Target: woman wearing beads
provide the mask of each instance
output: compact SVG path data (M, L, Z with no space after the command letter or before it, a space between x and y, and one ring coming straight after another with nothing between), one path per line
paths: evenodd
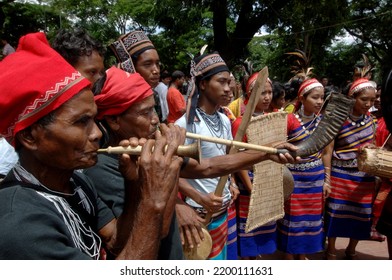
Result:
M276 243L276 222L271 222L247 233L245 231L245 227L249 210L250 195L252 190L253 178L253 171L242 170L237 172L235 177L239 187L240 193L237 204L238 208L237 221L238 219L238 254L241 259L256 259L257 256L264 254L271 254L275 252L277 248ZM254 111L254 116L260 115L267 111L270 105L272 98L272 84L270 78L266 82L264 90L261 94ZM246 98L243 103L247 105L254 86L259 73L258 72L251 75L246 84ZM236 134L242 121L242 116L236 119L232 126L233 138Z
M357 163L357 152L360 146L374 141L376 129L376 121L368 112L373 105L376 98L376 90L373 84L367 79L361 78L348 85L343 93L356 99L356 101L352 112L343 125L335 140L334 148L332 156L331 193L326 206L326 234L328 238L328 245L326 253L326 259L336 259L336 255L335 242L337 237L342 237L351 238L345 252L347 259L356 259L356 247L360 239L361 240L369 239L372 221L372 202L374 198L375 190L375 177L367 174L358 170Z
M306 158L303 158L303 162L288 165L294 179L294 191L284 205L285 213L284 218L278 221L278 249L285 253L285 259L306 259L306 254L312 254L323 250L323 222L322 218L323 206L323 192L325 197L329 194L329 189L328 166L323 164L331 161L327 153L324 157L322 151L318 152ZM294 113L288 114L288 141L296 145L307 139L312 133L317 126L322 117L318 114L322 107L324 99L324 87L315 79L306 79L306 75L298 91L298 100Z

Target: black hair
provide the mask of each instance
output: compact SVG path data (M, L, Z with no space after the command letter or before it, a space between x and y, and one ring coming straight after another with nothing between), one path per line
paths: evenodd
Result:
M243 94L245 98L247 94L246 91L246 86L247 80L248 80L250 76L247 74L246 74L241 77L240 78L241 89L243 93Z
M154 46L149 46L144 48L143 48L139 50L133 54L131 56L132 61L135 66L136 66L137 62L138 59L141 54L148 50L152 49L156 50Z
M348 83L342 90L342 94L347 96L349 95L349 91L352 85L352 82Z
M285 84L286 93L286 97L285 99L290 101L295 99L297 97L298 93L300 87L303 82L303 79L300 77L294 77L291 81Z
M106 49L102 44L94 39L83 29L78 28L74 30L67 30L63 29L59 31L59 32L52 42L52 46L66 61L72 65L75 65L80 57L85 56L90 56L94 50L95 51L98 52L100 56L104 57Z
M92 91L94 95L95 96L100 94L105 83L107 78L107 75L105 71L104 74L97 80L96 80L92 86Z
M97 119L95 122L102 133L102 136L99 144L101 148L107 147L108 145L110 136L109 135L110 127L106 121L105 119L98 121ZM101 78L100 77L97 81L96 80L92 86L92 91L94 95L95 96L100 94L106 81L107 77L106 71Z
M185 75L182 71L181 71L177 70L173 72L171 76L172 80L175 81L178 79L180 79L186 76Z
M55 117L56 111L55 109L54 111L52 111L43 117L39 119L36 123L37 124L43 127L47 126L55 121Z
M284 85L279 82L275 82L277 81L273 82L272 87L273 94L272 99L275 100L284 95L286 91Z
M161 79L165 79L166 78L171 77L171 74L166 70L165 70L161 72L160 77Z

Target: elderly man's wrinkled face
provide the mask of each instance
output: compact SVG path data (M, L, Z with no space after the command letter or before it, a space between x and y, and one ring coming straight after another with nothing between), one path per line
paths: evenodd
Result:
M118 117L119 128L117 132L122 139L127 139L131 137L144 138L149 139L154 138L154 134L157 129L159 123L159 119L154 109L155 103L153 95L146 98L136 103L131 106L123 113Z
M57 109L55 113L54 121L44 126L36 124L32 125L31 129L36 141L35 156L41 165L45 165L62 170L70 170L81 169L93 166L97 161L97 150L99 147L99 140L102 134L94 121L97 110L91 90L85 89Z

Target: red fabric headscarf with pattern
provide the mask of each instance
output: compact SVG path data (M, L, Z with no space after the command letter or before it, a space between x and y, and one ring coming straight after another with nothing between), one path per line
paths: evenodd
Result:
M141 75L137 73L131 74L114 66L106 71L107 78L100 94L95 96L94 98L98 108L98 113L96 117L99 121L106 115L118 115L122 113L135 103L153 95L153 92L150 85L143 79Z
M0 134L4 136L8 142L14 144L14 136L20 131L30 126L46 115L55 110L83 89L90 86L90 82L85 78L67 62L54 50L50 46L44 33L39 32L26 35L20 38L16 52L6 57L0 64Z

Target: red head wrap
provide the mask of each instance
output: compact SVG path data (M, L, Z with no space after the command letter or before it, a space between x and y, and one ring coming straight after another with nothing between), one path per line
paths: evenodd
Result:
M307 93L313 89L317 87L322 87L323 89L323 86L317 79L313 78L311 79L305 80L301 85L298 91L298 97L305 95Z
M376 88L374 83L365 78L361 78L356 80L352 83L352 84L349 90L348 95L351 96L358 92L366 88Z
M59 107L91 83L86 79L60 56L57 52L50 47L44 33L33 33L20 38L16 52L6 57L0 64L0 133L12 144L16 133L28 127L46 115Z
M153 93L150 85L137 73L131 74L113 66L106 71L107 78L100 94L95 96L94 98L98 108L97 119L102 119L106 115L118 115L122 113L135 103L144 99L152 95Z
M244 103L246 106L248 102L252 92L254 86L258 76L259 72L254 72L248 79L246 85L246 100L245 98ZM272 81L268 78L267 81L268 82L272 85Z

